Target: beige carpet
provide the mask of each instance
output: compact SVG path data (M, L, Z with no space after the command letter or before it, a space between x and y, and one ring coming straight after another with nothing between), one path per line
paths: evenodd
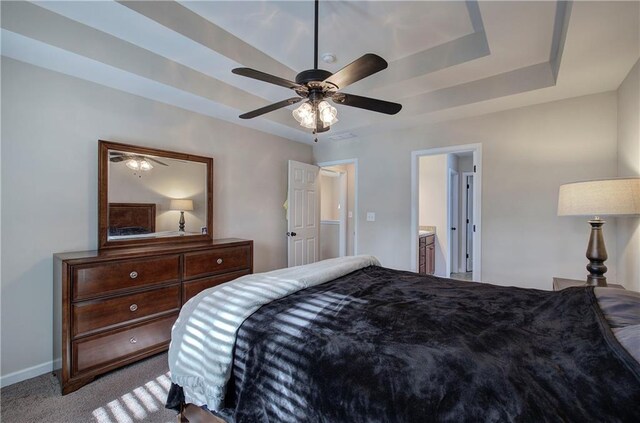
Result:
M30 423L35 422L58 423L82 423L87 422L110 423L123 423L152 422L157 423L176 422L176 412L164 409L164 405L170 384L166 352L102 376L75 392L62 396L57 378L50 373L3 388L0 392L1 399L0 422L5 423Z

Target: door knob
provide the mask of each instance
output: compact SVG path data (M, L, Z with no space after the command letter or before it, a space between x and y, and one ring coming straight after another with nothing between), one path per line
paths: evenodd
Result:
M451 230L456 230L456 227L452 227Z
M298 234L295 232L287 232L287 236L295 237Z

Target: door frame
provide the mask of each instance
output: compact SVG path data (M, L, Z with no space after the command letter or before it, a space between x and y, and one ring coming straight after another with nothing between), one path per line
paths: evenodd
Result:
M464 260L459 260L459 267L458 272L464 273L467 272L467 262L466 258L467 248L467 225L466 220L468 216L467 197L466 192L467 178L470 177L474 178L475 174L472 172L462 172L462 180L461 187L465 187L465 195L461 196L462 200L462 207L463 215L460 221L461 223L464 222L464 231L462 231L462 236L459 254L461 258L464 258ZM473 249L470 253L473 260ZM475 188L475 178L474 180L474 190ZM472 224L474 222L469 222Z
M409 227L409 233L411 257L410 256L411 270L417 271L417 248L419 228L419 209L418 211L419 199L418 185L419 179L419 158L425 156L458 153L472 152L473 156L473 164L476 170L474 177L473 207L476 230L474 234L473 253L473 272L472 279L475 281L481 281L482 274L481 273L481 244L482 221L481 217L482 187L482 143L471 144L434 148L422 150L416 150L411 152L411 219ZM450 232L449 228L444 229ZM440 236L437 232L435 236ZM437 231L441 234L443 231Z
M354 247L353 252L354 256L358 254L358 236L359 232L358 223L359 222L358 215L358 169L358 158L353 158L351 159L346 159L338 160L316 163L320 168L333 166L337 165L354 164L354 207L353 214L354 232L353 243ZM348 215L347 219L348 222Z
M446 265L447 273L447 278L452 273L457 272L459 260L459 234L458 236L459 224L459 171L448 166L447 189L447 203L448 243L448 255L449 259ZM457 227L455 232L450 228Z

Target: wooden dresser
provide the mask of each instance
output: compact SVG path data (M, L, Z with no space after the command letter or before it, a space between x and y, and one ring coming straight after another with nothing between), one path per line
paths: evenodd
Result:
M54 254L54 359L61 358L62 365L58 372L63 394L72 392L93 380L98 375L166 350L170 341L171 329L183 304L202 290L253 272L253 241L237 239L222 239L188 245L144 247Z

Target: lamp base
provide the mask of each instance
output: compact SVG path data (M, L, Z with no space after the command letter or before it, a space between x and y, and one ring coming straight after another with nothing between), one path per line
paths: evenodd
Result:
M606 277L603 275L607 272L607 267L604 263L608 257L604 241L602 230L605 221L596 217L595 219L589 221L591 227L591 231L586 256L589 260L589 264L585 267L589 272L586 283L587 285L600 286L607 286Z
M184 211L181 211L180 214L179 226L179 230L180 232L184 232L185 228L185 222L184 215Z
M602 276L599 277L597 276L588 275L586 281L585 285L590 286L595 286L606 287L607 285L607 281L606 277Z

